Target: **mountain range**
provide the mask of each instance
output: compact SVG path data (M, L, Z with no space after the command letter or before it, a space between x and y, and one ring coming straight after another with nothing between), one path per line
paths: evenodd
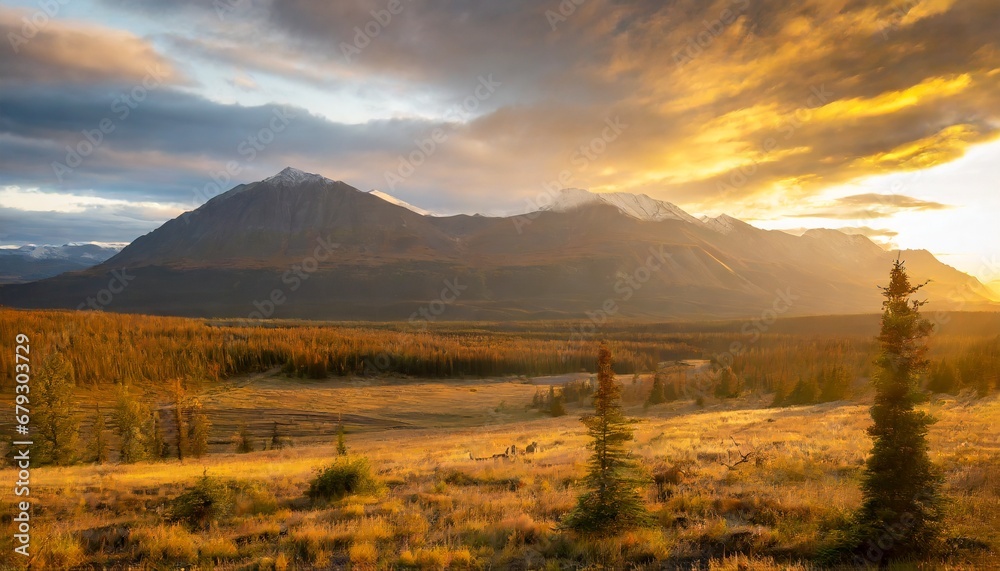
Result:
M29 282L54 276L67 272L89 268L110 258L119 252L126 244L73 243L62 245L27 245L14 248L0 248L0 284Z
M833 230L809 230L800 236L759 229L729 216L697 219L671 203L625 193L597 194L573 188L556 194L545 209L507 218L472 215L435 216L382 193L361 191L341 182L289 168L263 181L240 185L135 240L116 255L91 268L33 282L0 286L0 304L14 307L103 309L113 311L192 316L374 320L581 319L599 323L611 316L653 319L758 318L774 313L793 315L872 313L881 310L880 290L893 260L902 256L914 280L932 280L923 291L936 310L997 309L996 294L976 279L946 265L925 250L887 251L866 237Z

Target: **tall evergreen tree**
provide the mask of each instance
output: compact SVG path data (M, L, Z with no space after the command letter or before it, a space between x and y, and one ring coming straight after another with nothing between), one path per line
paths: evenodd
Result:
M843 400L847 398L850 387L850 377L847 371L841 366L835 366L830 371L824 370L821 372L817 383L820 388L820 393L819 400L822 402L829 402Z
M52 463L62 465L70 464L76 459L79 423L74 407L74 373L71 363L58 352L54 352L43 361L32 387L32 401L34 405L32 429L37 436L35 440L37 455L41 463Z
M127 387L123 386L119 392L113 415L119 440L120 453L119 458L122 463L132 463L148 459L151 454L149 423L152 413L146 405L132 396L129 392Z
M927 429L934 421L928 414L914 410L918 376L927 367L925 338L931 333L931 323L920 315L920 307L926 303L911 298L923 286L911 284L902 261L897 260L891 270L889 287L882 288L884 298L881 332L878 338L881 350L876 362L877 369L873 379L876 393L871 415L874 422L867 432L875 440L862 479L863 502L847 540L856 553L871 551L871 545L877 545L883 561L924 554L938 545L941 519L941 473L928 456Z
M563 524L566 528L588 533L613 534L628 529L650 525L652 520L639 493L639 488L645 481L638 476L639 470L625 445L634 438L631 423L625 415L621 400L621 388L615 379L611 352L603 342L599 350L597 366L598 385L594 397L594 414L581 418L592 440L590 446L592 454L588 464L589 470L585 480L587 490L579 497L577 506L566 518Z
M236 452L242 454L249 453L254 451L254 444L252 435L246 424L241 424L233 438L234 446Z
M270 441L270 450L281 450L287 445L289 445L289 441L281 433L277 422L274 422Z
M110 455L110 446L107 435L106 421L98 403L96 408L91 431L91 437L88 448L88 455L90 460L98 464L106 463L109 459Z
M742 389L738 378L730 367L726 367L719 372L715 389L715 396L718 398L734 398L738 397Z
M666 396L664 383L661 374L658 372L653 375L653 382L651 391L646 401L646 405L654 405L661 404L667 401L667 396Z
M680 398L680 395L676 385L677 385L676 380L672 379L668 379L664 387L664 397L667 402L671 402L676 401Z
M190 421L189 426L188 451L194 458L199 458L208 453L209 436L211 428L211 424L203 410L200 401L194 399L189 408Z
M560 393L556 393L552 398L549 409L550 416L559 417L567 414L567 410L565 404L565 396Z
M176 427L175 442L175 446L178 459L182 461L189 450L189 428L187 420L188 412L186 409L186 396L183 382L179 377L175 381L173 389L173 414Z
M167 458L170 454L169 448L164 435L161 418L159 411L153 411L151 416L150 427L149 442L151 456L155 459L162 459Z

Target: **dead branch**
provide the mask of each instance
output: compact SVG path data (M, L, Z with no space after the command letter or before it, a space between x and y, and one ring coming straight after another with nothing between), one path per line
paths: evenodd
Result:
M732 450L727 451L727 458L730 462L720 462L725 466L731 470L735 469L742 464L755 460L760 455L755 447L748 452L744 454L735 438L731 436L731 439L735 448L735 456ZM736 458L735 462L732 461Z

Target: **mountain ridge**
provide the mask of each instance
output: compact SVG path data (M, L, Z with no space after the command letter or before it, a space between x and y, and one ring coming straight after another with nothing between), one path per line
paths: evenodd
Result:
M796 298L785 311L791 315L840 314L877 311L882 301L875 285L883 282L894 255L866 238L833 231L808 232L801 236L759 229L727 216L714 217L707 223L648 198L604 200L573 191L562 205L535 213L529 225L518 226L516 217L426 216L345 183L288 168L271 178L238 186L134 241L117 255L93 268L37 282L0 287L0 304L21 307L79 307L82 301L104 289L115 272L125 271L136 278L102 310L209 317L288 317L312 319L407 319L430 307L442 308L434 319L599 319L594 316L659 319L756 318L781 296ZM934 279L925 292L934 299L945 300L960 287L971 292L965 307L995 308L991 290L926 253L912 254L915 280ZM460 284L460 295L444 304L444 283ZM272 307L265 316L258 306ZM286 302L272 302L272 294Z

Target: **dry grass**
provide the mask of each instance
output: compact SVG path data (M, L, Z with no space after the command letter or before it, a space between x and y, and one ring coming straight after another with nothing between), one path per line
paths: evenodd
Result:
M267 379L230 393L216 392L205 398L218 407L270 405L271 409L350 410L361 416L399 420L427 413L425 428L352 430L347 439L352 454L367 457L387 487L373 497L352 496L330 504L314 505L303 497L312 476L335 456L332 439L317 437L318 444L243 455L220 453L195 461L37 469L33 474L37 511L37 568L62 568L87 563L110 567L148 569L190 565L223 569L458 569L657 568L698 564L714 570L807 569L828 532L859 504L858 477L870 444L863 431L869 423L866 405L835 404L779 409L761 408L757 402L739 401L699 408L686 402L630 410L638 418L634 451L647 465L687 466L687 474L660 504L650 488L649 503L661 526L601 540L573 536L558 529L558 519L572 507L586 459L586 438L575 408L567 417L549 418L525 411L535 387L510 382L296 383ZM967 551L946 563L956 570L1000 564L995 552L1000 543L1000 401L936 401L926 406L939 420L930 433L933 459L946 469L949 506L948 535L985 542L993 551ZM211 476L255 483L268 493L247 499L226 518L200 531L166 522L164 506L206 472ZM468 457L496 454L512 444L522 447L536 440L542 451L507 461L474 461ZM722 465L738 446L744 452L754 449L760 459L731 469ZM7 486L0 490L2 505L10 506L13 492ZM125 541L113 541L116 528L127 529ZM0 478L10 482L15 474L6 469Z

